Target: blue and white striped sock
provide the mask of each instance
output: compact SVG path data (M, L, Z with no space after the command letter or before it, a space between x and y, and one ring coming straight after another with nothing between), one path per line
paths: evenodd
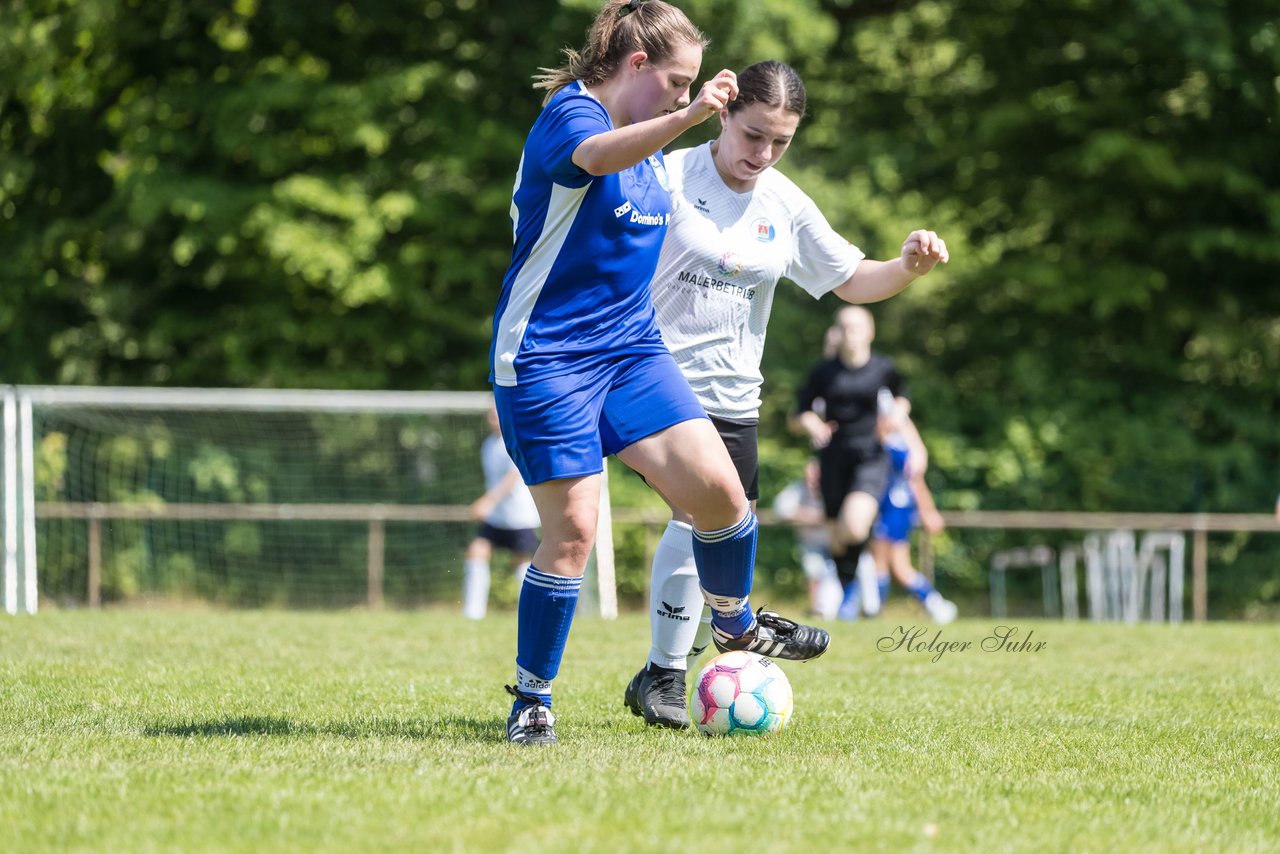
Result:
M837 618L846 621L852 621L857 619L861 612L861 589L858 580L854 578L843 585L842 601L837 611Z
M914 584L907 585L907 591L917 597L922 604L935 589L923 575L919 575Z
M733 526L715 531L694 530L693 550L704 598L712 610L712 629L726 639L739 637L751 629L755 621L749 601L749 595L752 588L758 528L756 516L749 511L744 518Z
M551 685L558 672L579 596L582 579L553 575L541 571L531 565L525 573L518 608L516 687L524 693L536 696L547 706L551 706ZM526 705L518 699L513 704L513 712Z

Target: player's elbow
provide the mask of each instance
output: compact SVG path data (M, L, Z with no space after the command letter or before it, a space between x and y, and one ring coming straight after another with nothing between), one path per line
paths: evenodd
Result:
M617 171L608 160L607 153L603 151L597 146L592 144L592 140L588 139L577 147L572 156L573 163L592 177L599 177Z
M615 171L602 164L595 162L579 163L579 166L589 175L594 178L610 174Z

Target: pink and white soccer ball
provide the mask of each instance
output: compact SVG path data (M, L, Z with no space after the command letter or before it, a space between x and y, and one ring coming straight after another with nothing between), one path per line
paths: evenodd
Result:
M788 679L776 661L747 651L731 651L712 658L697 675L690 703L691 718L698 731L706 735L763 735L781 730L790 720L793 709L793 694Z

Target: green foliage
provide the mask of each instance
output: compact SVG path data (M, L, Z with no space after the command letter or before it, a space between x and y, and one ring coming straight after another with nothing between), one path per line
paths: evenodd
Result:
M1280 94L1272 82L1280 68L1280 29L1264 10L1161 2L1115 9L1067 0L1044 4L919 4L908 12L865 23L844 44L858 61L832 69L823 86L847 92L852 109L822 117L837 124L834 162L866 162L875 194L892 196L908 185L939 198L943 220L958 227L962 247L944 285L895 299L882 312L882 343L891 352L906 351L926 435L941 452L937 467L973 506L1071 509L1258 510L1270 507L1280 451L1280 298L1277 289L1255 284L1280 255L1280 173L1268 142Z
M509 249L508 199L522 134L538 108L527 78L548 53L528 32L553 41L572 33L568 15L519 4L496 16L471 4L381 2L323 8L197 1L160 5L102 0L4 12L8 44L1 70L13 94L0 102L0 214L10 225L1 244L0 278L13 293L0 312L6 379L20 381L310 387L480 387L486 378L488 319ZM490 56L527 72L495 76Z
M776 56L791 61L808 81L811 108L783 169L809 191L835 225L874 258L892 257L909 229L927 225L947 237L953 262L876 309L880 348L896 357L910 378L919 422L934 454L930 478L943 508L1267 512L1280 486L1280 160L1274 156L1280 101L1280 5L1259 3L926 0L893 4L875 0L689 0L686 11L712 37L704 71ZM63 0L0 8L0 364L5 381L365 388L481 388L485 381L490 318L510 248L509 193L524 134L539 109L529 76L583 38L597 0L543 4L381 0L316 7L240 0ZM796 470L804 449L784 429L794 390L816 356L833 305L784 286L771 322L763 428L766 502ZM1261 568L1241 575L1237 610L1280 600ZM1253 538L1239 558L1275 566L1276 541ZM694 144L716 132L710 121L680 141Z

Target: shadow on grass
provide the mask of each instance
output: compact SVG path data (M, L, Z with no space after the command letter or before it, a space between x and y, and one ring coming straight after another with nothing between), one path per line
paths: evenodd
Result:
M498 720L483 720L454 716L437 720L361 718L317 724L297 722L285 718L264 716L238 716L211 720L176 723L155 723L143 728L143 734L152 737L191 738L196 737L246 737L257 736L302 737L333 736L356 739L371 738L399 738L421 740L460 741L505 743L505 722Z
M239 716L207 721L178 724L153 724L144 728L144 735L151 736L191 737L234 736L286 736L315 734L315 728L309 725L299 724L283 718L256 716Z

